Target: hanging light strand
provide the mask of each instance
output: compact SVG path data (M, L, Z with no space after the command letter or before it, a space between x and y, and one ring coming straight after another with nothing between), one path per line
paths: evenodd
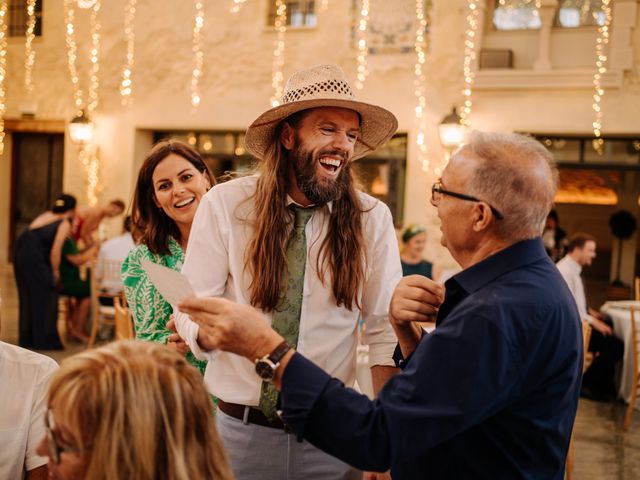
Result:
M416 17L417 23L415 35L414 49L416 54L416 61L414 67L414 91L417 101L415 112L417 123L417 130L416 141L418 149L418 158L421 164L423 171L427 172L429 169L429 161L427 155L426 138L426 129L427 129L425 116L426 102L426 79L424 71L424 66L426 58L426 45L425 34L427 25L424 8L424 0L416 0Z
M472 108L472 97L473 85L475 77L474 67L476 56L476 37L478 26L479 9L478 0L467 0L468 8L466 19L465 42L463 68L464 86L462 93L464 101L460 113L461 123L466 126L470 126L469 118Z
M75 12L73 6L73 0L64 0L65 18L65 37L67 49L67 55L68 67L74 92L74 103L79 113L83 106L83 93L80 87L79 75L77 69L76 63L77 59L77 45L75 37L75 29L74 25L75 17Z
M327 11L329 6L329 0L322 0L320 8L321 11Z
M191 103L194 109L197 109L201 102L201 96L199 86L200 79L202 75L204 56L202 48L202 30L204 26L204 6L202 0L195 0L195 6L196 12L194 21L193 34L193 44L194 64L192 72L191 85Z
M272 107L279 106L283 93L283 82L284 84L283 70L285 58L285 36L287 28L287 7L284 0L276 0L276 14L274 22L274 26L277 34L273 55L272 72L272 79L273 95L270 100Z
M101 26L98 20L98 16L101 6L101 0L97 0L91 9L90 20L90 32L91 40L90 63L90 80L88 92L88 101L87 110L90 115L97 108L99 101L99 75L100 65L99 61L100 51L100 42L101 36L100 32Z
M36 23L35 12L36 0L27 0L26 8L27 14L27 18L25 36L25 45L24 52L25 56L24 63L24 89L26 94L29 95L33 92L33 87L32 74L35 61L35 52L32 47L33 42L35 35L35 21Z
M7 46L7 34L8 6L6 0L0 0L0 155L2 155L4 150L4 139L5 135L4 126L4 115L6 111L6 92L5 88L6 70Z
M360 16L357 29L357 46L358 50L357 59L357 79L355 83L356 88L360 90L364 89L364 83L368 75L367 64L368 45L367 44L367 32L369 17L369 0L361 0L361 5Z
M246 1L247 0L233 0L232 5L230 9L230 12L236 14L234 13L238 13Z
M604 22L599 28L596 43L596 68L593 78L594 91L593 98L594 102L592 105L595 115L595 119L592 124L595 138L593 142L594 149L601 155L603 152L604 141L601 137L602 122L603 114L601 106L602 97L604 96L604 90L602 87L602 76L607 72L607 56L605 49L609 41L609 29L612 18L610 0L602 0L602 10Z
M126 56L125 63L122 69L122 77L120 87L120 91L123 106L129 106L132 104L133 84L133 74L135 59L135 32L134 27L136 8L136 0L129 0L125 8L124 21L124 33L126 45Z

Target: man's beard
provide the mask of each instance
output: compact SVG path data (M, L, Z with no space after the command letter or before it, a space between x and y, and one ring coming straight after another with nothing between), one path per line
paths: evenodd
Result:
M300 140L296 138L296 143L289 153L289 159L294 170L297 186L307 199L314 204L323 204L341 198L347 190L351 184L350 165L347 156L342 152L334 150L323 150L318 152L316 156L312 152L304 150ZM326 155L337 156L342 157L341 165L341 169L334 181L328 178L319 179L317 175L317 170L319 163L319 158Z

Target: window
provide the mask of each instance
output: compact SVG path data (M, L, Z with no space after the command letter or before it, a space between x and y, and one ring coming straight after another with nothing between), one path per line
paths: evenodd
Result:
M27 11L27 0L9 0L9 13L8 36L11 37L19 37L24 36L27 28L27 22L28 18ZM35 36L42 36L42 0L36 0L35 9L35 23L34 32Z
M315 27L317 23L315 0L285 0L287 17L286 24L288 27L301 28ZM268 25L273 26L275 22L276 14L276 4L275 0L269 0L269 6L267 22Z
M602 0L561 0L555 22L555 26L568 28L572 28L584 26L602 26L605 22L605 16L602 10Z
M493 15L493 25L498 30L515 30L536 29L540 28L541 24L536 0L496 0Z

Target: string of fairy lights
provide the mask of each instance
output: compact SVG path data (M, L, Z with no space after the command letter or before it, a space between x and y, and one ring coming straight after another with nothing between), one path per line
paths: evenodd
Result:
M243 5L246 1L247 0L233 0L232 3L230 10L231 13L238 13Z
M361 5L357 30L357 78L355 84L356 88L360 90L364 89L364 83L368 75L367 62L368 51L367 38L367 31L369 20L369 12L370 4L369 0L361 0Z
M602 86L602 76L607 72L607 56L605 49L609 41L609 29L612 18L610 0L602 0L602 12L604 20L603 24L598 29L598 34L596 42L596 69L594 73L593 80L594 91L592 108L595 114L595 118L592 124L594 134L593 147L599 155L603 154L604 141L601 136L602 122L603 114L601 104L604 94L604 90Z
M133 86L133 73L135 62L135 33L134 26L136 10L136 0L128 0L125 10L124 17L124 34L126 46L126 55L125 62L122 68L122 77L120 85L120 91L123 106L131 106L132 102Z
M273 55L272 70L272 80L273 94L270 101L272 107L279 106L283 93L283 88L284 82L283 71L285 56L285 36L287 29L287 6L285 0L276 0L276 14L274 22L274 26L277 34Z
M479 21L479 4L478 0L467 0L467 7L465 37L464 48L463 73L464 86L462 91L463 97L463 105L460 111L461 123L466 126L470 125L469 119L472 109L472 99L473 87L475 76L474 67L476 56L476 38Z
M202 32L205 16L204 9L204 5L202 0L195 0L195 8L196 12L194 21L193 32L193 46L192 48L194 56L191 83L191 104L194 109L197 109L201 102L200 83L200 79L202 75L204 59Z
M5 135L4 124L4 115L6 111L6 91L5 87L6 73L7 36L8 5L6 0L0 0L0 155L2 155L4 148L4 139Z
M90 7L90 18L89 22L91 43L89 59L90 63L89 72L89 83L86 104L80 82L80 78L77 66L78 52L76 36L74 0L64 0L65 20L65 25L68 67L74 91L74 103L79 115L85 111L90 115L95 111L99 103L100 44L101 37L100 32L101 27L98 17L101 6L101 0L96 0ZM79 159L85 173L87 202L92 206L97 204L98 200L100 162L96 146L91 141L80 148Z
M33 48L33 41L35 37L35 21L36 23L35 12L36 0L27 0L27 18L25 36L25 46L24 50L25 54L24 65L24 90L27 95L30 95L33 91L33 85L32 74L35 61L35 51Z
M418 159L422 167L423 171L427 172L429 168L429 160L427 155L426 134L427 129L425 112L426 106L426 79L424 71L424 66L426 58L426 41L425 36L427 23L424 8L424 0L416 0L416 17L417 23L415 37L414 50L416 54L416 61L414 67L415 80L414 81L414 91L417 101L415 112L417 123L416 143L418 148Z

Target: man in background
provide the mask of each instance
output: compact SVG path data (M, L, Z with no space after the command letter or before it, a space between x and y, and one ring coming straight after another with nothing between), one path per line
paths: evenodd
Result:
M598 311L587 306L584 284L581 275L583 267L590 266L596 255L596 240L592 235L585 233L576 233L569 238L567 255L557 263L557 267L565 280L576 302L580 316L589 322L592 328L591 336L588 348L590 352L594 352L594 359L589 368L584 374L581 395L586 398L599 401L610 401L616 399L616 392L614 383L615 365L622 357L624 353L624 343L613 334L613 326L611 320Z

